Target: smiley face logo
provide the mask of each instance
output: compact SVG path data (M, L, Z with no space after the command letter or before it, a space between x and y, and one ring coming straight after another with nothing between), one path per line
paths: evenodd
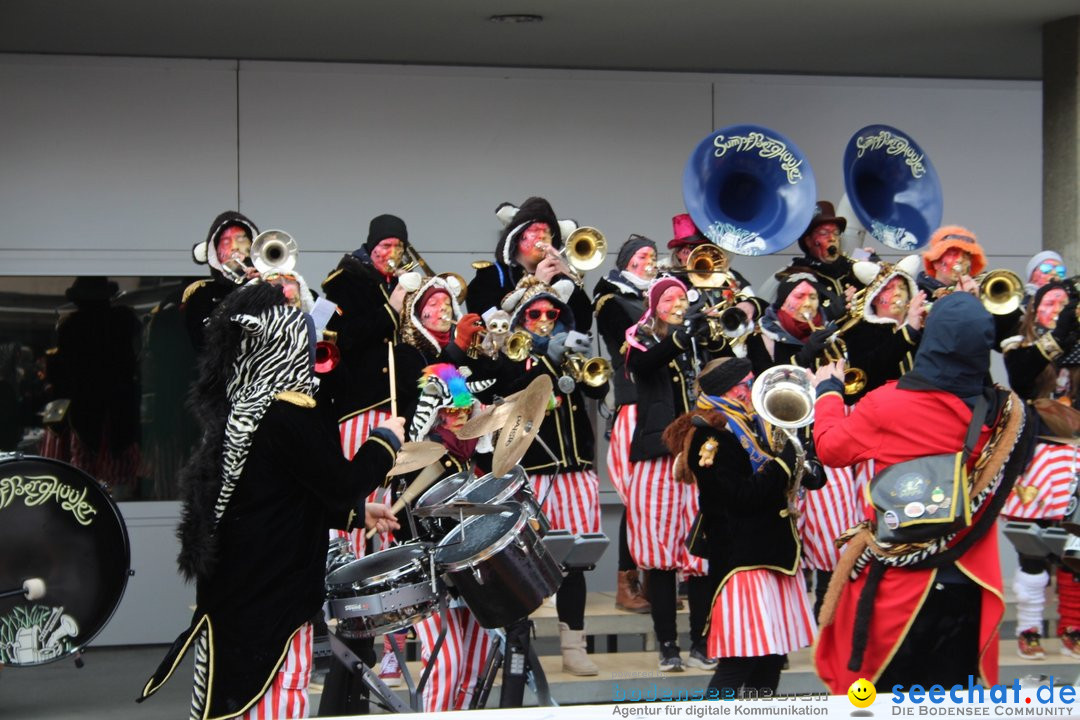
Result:
M856 708L867 708L873 703L876 697L876 688L871 682L864 678L860 678L852 683L847 693L850 701Z

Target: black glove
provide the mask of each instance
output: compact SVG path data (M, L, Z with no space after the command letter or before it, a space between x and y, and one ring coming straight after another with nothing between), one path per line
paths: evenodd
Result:
M683 325L679 327L672 333L675 340L680 347L686 348L690 347L692 338L701 339L708 336L708 326L704 314L700 313L695 313L686 317Z
M1051 333L1058 344L1064 351L1068 351L1080 338L1080 322L1077 317L1078 299L1071 299L1063 308L1057 318L1056 324Z
M835 330L829 329L820 329L811 333L802 347L795 356L796 363L801 366L810 368L814 367L816 358L822 355L823 351L827 347L829 338L833 336Z

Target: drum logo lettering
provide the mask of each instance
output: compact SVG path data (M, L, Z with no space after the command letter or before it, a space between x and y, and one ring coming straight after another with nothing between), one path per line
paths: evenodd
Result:
M73 515L79 524L87 526L92 523L97 512L97 508L85 499L89 489L85 487L80 490L70 485L60 482L56 476L29 476L25 477L17 475L0 479L0 510L7 508L19 497L24 498L25 505L31 507L41 505L51 500L60 504L61 508Z
M64 613L64 608L35 605L30 607L16 606L9 615L0 618L0 662L18 665L35 664L49 661L70 653L75 647L74 640L79 632L79 625L72 616Z
M907 138L895 136L891 133L884 130L873 136L861 137L856 140L856 146L858 150L857 157L861 158L867 150L875 151L883 148L888 155L904 155L905 164L909 167L914 178L920 178L925 175L926 169L923 161L924 155L911 147Z
M803 177L800 167L802 163L787 147L784 142L767 136L759 132L752 132L745 136L726 136L719 133L714 139L715 157L723 157L729 149L739 152L747 152L757 150L760 157L766 159L779 158L781 163L781 169L786 173L789 184L797 184Z

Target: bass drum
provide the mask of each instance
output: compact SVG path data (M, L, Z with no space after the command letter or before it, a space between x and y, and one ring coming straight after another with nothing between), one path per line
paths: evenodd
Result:
M130 573L130 545L126 527L117 506L94 479L75 467L55 460L31 456L0 455L0 592L20 588L28 578L41 578L46 586L44 596L32 602L20 596L0 599L0 663L16 666L33 666L55 661L81 650L96 637L112 617L124 593Z

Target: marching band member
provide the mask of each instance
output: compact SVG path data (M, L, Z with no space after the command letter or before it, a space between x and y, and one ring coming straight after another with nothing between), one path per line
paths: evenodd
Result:
M615 604L617 608L631 612L647 613L650 607L640 585L638 568L629 550L626 526L626 488L629 478L629 452L637 414L635 385L625 367L623 347L627 330L645 311L644 294L657 272L656 243L644 236L631 234L618 252L614 269L598 281L593 292L597 329L611 359L614 396L614 422L611 428L607 459L609 476L624 506L618 537L619 549L617 589Z
M206 240L196 243L192 249L193 260L198 264L208 265L210 278L194 282L184 291L181 307L189 337L197 354L202 350L205 323L214 309L225 296L256 274L250 258L250 249L252 241L259 233L257 226L243 214L233 211L226 211L217 216L211 224Z
M499 307L504 297L515 289L525 276L534 276L544 284L551 285L562 279L572 280L574 274L557 252L563 247L564 235L578 227L574 221L558 221L548 200L538 197L529 197L519 208L503 202L497 209L496 214L505 225L496 247L495 262L474 262L477 272L469 284L466 303L470 312L482 315L490 309ZM588 297L580 287L575 287L567 302L573 312L578 332L588 332L592 322L592 307Z
M818 201L811 222L797 241L804 256L794 258L787 267L774 274L773 283L782 283L794 275L812 274L821 285L835 296L844 298L848 285L860 290L864 284L853 274L853 261L842 252L841 237L847 226L846 218L837 216L833 204L827 201Z
M686 285L690 284L686 267L686 263L692 251L711 242L700 232L687 212L672 217L673 237L666 246L673 251L670 274L676 277ZM732 267L726 271L735 279L735 288L724 288L735 292L754 303L744 308L751 319L759 315L766 303L754 297L754 290L748 280ZM699 292L703 295L703 304L715 304L725 299L719 288L700 288ZM691 305L695 304L691 299Z
M843 362L826 365L817 371L814 440L819 459L836 467L874 459L878 479L887 467L913 459L960 453L973 421L976 437L967 463L968 483L950 477L941 484L962 483L960 502L967 506L959 528L928 540L889 543L881 539L882 525L867 524L850 534L819 619L820 629L815 649L815 669L832 694L843 692L859 677L872 678L878 686L965 683L974 675L987 685L998 682L998 627L1004 612L996 517L1027 457L1032 430L1019 397L989 385L990 352L994 342L994 321L974 297L960 291L941 298L929 315L912 372L867 394L846 416L841 393ZM900 508L907 524L940 510L945 490L933 484L908 487L912 501ZM987 408L983 417L974 417L974 407ZM894 527L889 515L882 517L883 526ZM961 526L970 511L970 525ZM894 532L905 532L898 522Z
M545 417L534 441L519 464L527 471L536 497L542 499L542 509L554 529L565 529L576 535L598 532L600 528L599 482L593 466L594 438L584 399L600 400L607 395L608 381L595 385L566 376L561 367L568 351L588 350L588 337L575 332L575 316L564 299L570 296L568 281L558 281L553 289L534 277L526 277L504 301L503 309L511 314L511 328L528 332L532 342L531 355L522 362L507 361L500 391L504 395L525 388L536 377L545 373L553 379L555 390L551 408ZM586 582L583 570L568 571L555 598L559 621L563 671L576 675L596 675L599 669L586 654L585 626Z
M927 250L922 253L924 268L917 277L918 286L925 292L929 300L935 300L954 290L964 291L978 296L978 284L972 279L986 267L986 257L974 233L960 226L950 225L936 229L931 236Z
M1070 297L1065 284L1052 279L1037 289L1023 316L1020 336L1008 339L1003 343L1005 364L1011 388L1022 398L1028 401L1044 398L1058 401L1076 408L1080 397L1080 358L1067 358L1075 352L1080 334L1077 318L1077 300ZM1023 479L1018 483L1002 513L1010 518L1035 520L1039 525L1049 525L1048 519L1065 514L1064 506L1045 504L1054 496L1069 497L1068 489L1075 481L1076 446L1040 440ZM1046 656L1041 643L1046 587L1049 583L1050 558L1021 555L1012 586L1017 597L1017 621L1018 654L1027 659L1041 659ZM1080 579L1065 567L1059 567L1057 574L1059 601L1059 619L1057 633L1061 638L1061 650L1066 656L1080 657ZM1044 426L1040 431L1040 436L1068 434L1068 429L1056 431ZM1054 487L1067 489L1063 492L1054 492ZM1047 274L1057 277L1051 269Z
M363 497L392 468L405 424L401 417L384 421L349 462L341 456L334 421L315 401L311 325L304 313L287 306L279 288L259 283L228 294L206 326L206 349L192 397L204 426L203 441L183 469L184 510L179 531L181 573L196 582L196 607L190 626L179 636L141 693L140 701L158 691L193 644L196 652L191 718L306 717L313 635L310 623L324 601L328 529L352 509L362 509L367 525L387 530L395 524L386 506L364 505Z
M1065 262L1057 252L1047 250L1037 253L1030 258L1026 266L1025 276L1026 280L1025 287L1026 300L1034 295L1036 291L1047 283L1054 280L1061 281L1065 280L1067 273Z
M696 343L703 354L709 351L709 339L704 317L698 314L687 328L683 325L688 304L685 286L675 277L662 277L651 283L646 296L649 304L639 320L626 331L627 350L626 362L637 387L637 418L630 450L630 472L627 528L630 550L639 567L646 569L649 600L660 656L660 671L681 671L683 667L676 630L677 573L682 570L687 576L692 644L687 665L702 669L712 669L716 663L707 654L703 633L707 621L710 587L703 559L688 554L685 542L698 511L696 495L689 486L674 481L672 456L662 440L663 431L674 419L691 409Z
M794 364L810 368L815 368L836 328L832 322L836 314L843 312L843 301L831 293L811 273L792 274L778 286L776 299L765 311L761 321L761 332L750 336L747 341L748 356L754 364L755 372L759 374L769 367L779 364Z
M444 477L463 471L473 460L480 459L487 468L491 450L478 456L478 450L482 448L479 439L463 440L456 435L468 419L475 402L466 378L458 368L447 362L424 367L420 380L420 399L409 428L408 437L412 440L426 440L441 443L447 451L440 461L445 468ZM463 600L456 598L451 601L446 623L447 630L442 647L435 657L434 666L423 693L423 712L435 712L468 709L491 647L490 635L479 624ZM431 661L431 654L443 623L443 616L438 613L413 625L421 644L421 658L425 666Z
M707 656L719 658L709 688L733 691L736 698L748 690L759 690L758 698L775 694L786 654L812 643L815 625L800 573L800 545L790 508L796 452L790 441L774 456L762 423L751 405L752 364L746 359L722 358L708 363L699 380L700 391L694 409L678 418L664 433L665 444L676 454L675 478L697 492L704 523L709 576L717 589L713 599L708 634Z

